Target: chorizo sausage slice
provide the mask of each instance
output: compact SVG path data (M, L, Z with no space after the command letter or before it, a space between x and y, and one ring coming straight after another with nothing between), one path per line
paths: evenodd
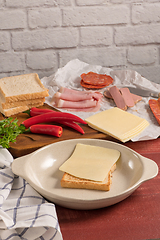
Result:
M160 103L158 98L158 100L154 99L150 99L149 101L149 105L152 112L156 119L160 126Z
M82 79L80 83L82 87L89 89L98 89L106 87L106 85L94 85L85 83Z
M100 74L92 72L87 72L89 73L85 73L81 74L82 83L83 83L94 86L107 86L111 84L112 82L113 84L113 78L111 76L104 74Z

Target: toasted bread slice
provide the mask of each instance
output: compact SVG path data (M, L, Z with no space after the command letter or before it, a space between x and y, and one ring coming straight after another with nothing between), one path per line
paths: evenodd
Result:
M61 186L65 188L70 188L85 189L96 190L109 191L111 186L112 180L111 178L112 176L113 171L116 169L116 162L112 167L105 179L101 182L95 181L84 179L78 178L71 175L65 172L61 180Z

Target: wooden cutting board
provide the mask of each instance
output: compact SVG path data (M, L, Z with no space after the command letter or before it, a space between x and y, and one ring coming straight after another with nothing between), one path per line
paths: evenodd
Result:
M91 128L87 125L80 125L83 129L85 132L85 134L82 134L72 129L65 126L61 125L63 128L63 133L61 137L60 138L52 136L46 135L35 134L31 133L21 134L17 137L16 142L10 144L10 148L8 149L14 158L16 158L31 153L36 150L46 145L51 144L55 142L61 141L69 139L82 138L93 138L100 139L113 140L113 138L107 135L97 131ZM28 118L30 116L26 113L21 113L13 116L11 117L19 119L18 120L18 124L21 124L24 120ZM46 103L42 108L51 108ZM0 116L0 120L4 118L4 117L1 113Z

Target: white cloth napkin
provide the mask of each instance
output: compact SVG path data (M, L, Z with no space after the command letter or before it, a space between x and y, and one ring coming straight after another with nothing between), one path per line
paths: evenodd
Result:
M54 204L48 202L31 187L25 180L18 176L14 175L11 169L11 164L13 160L11 155L8 150L0 147L0 240L17 240L21 239L26 240L63 240L62 235L60 229Z

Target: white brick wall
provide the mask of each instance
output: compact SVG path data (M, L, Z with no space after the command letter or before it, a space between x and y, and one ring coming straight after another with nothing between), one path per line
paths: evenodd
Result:
M117 69L133 69L152 81L160 83L160 0L27 0L0 0L0 77L8 76L32 72L37 72L40 77L52 75L59 67L63 66L71 59L76 58L89 63Z

